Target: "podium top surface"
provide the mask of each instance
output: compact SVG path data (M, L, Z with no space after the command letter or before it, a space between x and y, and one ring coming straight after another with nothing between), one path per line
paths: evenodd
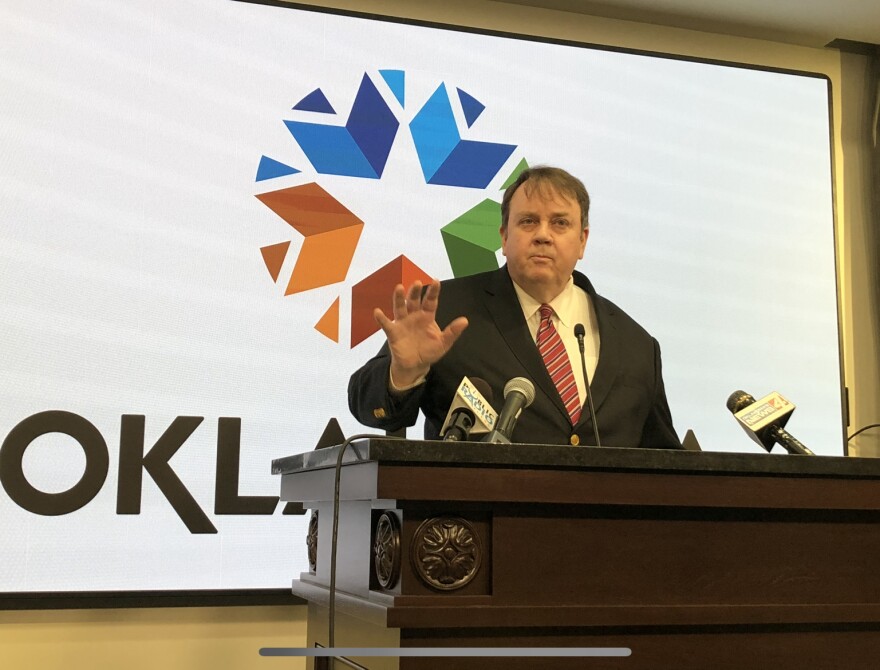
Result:
M436 465L473 467L631 471L656 471L713 474L730 473L764 475L880 479L880 459L759 453L696 452L681 450L599 447L577 447L550 445L460 443L384 438L377 437L352 441L343 458L343 465L377 461L381 465ZM335 467L339 453L338 445L272 460L272 473L282 475L311 470Z

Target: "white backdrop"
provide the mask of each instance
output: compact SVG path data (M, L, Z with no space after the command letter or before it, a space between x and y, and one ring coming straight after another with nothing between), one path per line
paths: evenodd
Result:
M242 418L240 495L277 495L280 481L270 475L271 459L311 449L331 415L339 418L346 435L362 430L347 412L347 376L381 346L379 335L349 348L351 286L402 253L434 277L452 276L439 228L488 197L500 200L500 187L520 160L562 166L584 179L593 199L590 242L580 267L603 293L641 322L661 343L668 395L678 433L693 428L705 450L758 452L724 407L727 396L740 387L758 397L776 389L799 406L788 429L818 454L843 455L829 139L828 83L821 79L440 30L221 0L5 1L0 6L0 310L0 439L28 416L47 410L72 411L97 426L111 455L108 478L94 500L69 515L43 516L26 511L0 490L0 591L283 588L306 566L304 516L213 514L218 418ZM281 277L290 275L302 238L254 195L315 180L366 223L345 282L285 297L262 263L260 247L292 239ZM454 96L453 106L463 138L517 145L487 189L426 185L406 125L441 82L477 97L487 108L470 129ZM317 174L282 122L287 119L343 124L365 72L402 123L381 180ZM169 463L216 528L217 534L192 534L145 471L140 515L116 515L117 475L121 416L145 414L147 451L178 415L206 417ZM62 492L78 482L85 466L83 451L71 437L53 433L35 440L25 453L24 473L35 489ZM312 327L337 296L341 298L340 342L333 342ZM262 154L295 166L302 173L255 183ZM290 108L320 86L340 119ZM382 68L405 71L406 101L402 108L377 72Z

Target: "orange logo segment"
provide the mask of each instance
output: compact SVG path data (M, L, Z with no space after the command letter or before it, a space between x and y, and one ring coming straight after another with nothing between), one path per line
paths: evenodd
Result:
M314 328L323 335L335 342L339 343L339 327L340 305L340 299L338 296L330 307L315 325Z
M291 276L285 295L289 295L343 281L347 274L364 224L359 224L354 227L316 234L306 237Z
M265 264L272 277L273 281L277 282L285 258L290 245L290 241L279 243L260 248L260 250Z
M289 295L343 281L347 275L364 223L316 182L256 195L256 197L292 227L302 234L305 238L295 266L285 292ZM280 245L273 245L262 249L264 261L276 280L287 249L280 251Z

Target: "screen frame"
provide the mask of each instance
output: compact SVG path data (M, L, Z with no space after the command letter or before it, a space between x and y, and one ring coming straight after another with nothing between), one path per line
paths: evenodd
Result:
M759 65L731 60L701 57L641 49L441 22L276 0L229 0L235 2L341 16L369 21L377 21L522 41L704 64L721 67L744 69L825 80L827 88L832 221L839 375L840 383L841 440L845 457L851 455L846 431L849 425L848 396L844 363L843 321L841 307L841 275L840 271L837 173L835 157L835 127L833 85L831 77L824 73L790 68ZM285 589L217 589L219 590L95 591L48 592L36 591L8 592L0 593L0 610L102 608L291 605L299 605L305 602Z

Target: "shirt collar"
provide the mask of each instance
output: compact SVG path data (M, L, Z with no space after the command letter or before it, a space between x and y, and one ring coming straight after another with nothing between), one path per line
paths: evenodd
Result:
M553 309L560 323L568 329L572 328L576 319L575 310L575 289L572 276L570 277L565 287L553 300L548 303ZM514 281L512 282L523 311L524 315L527 320L531 319L540 308L543 303L536 300Z

